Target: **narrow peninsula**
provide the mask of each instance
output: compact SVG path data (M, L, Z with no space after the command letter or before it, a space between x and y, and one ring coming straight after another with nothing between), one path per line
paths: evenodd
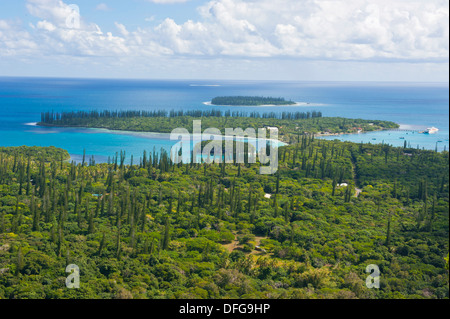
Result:
M285 143L291 144L298 140L298 136L306 134L321 135L332 135L357 133L392 129L399 128L398 124L388 121L343 118L337 117L324 117L320 111L302 112L283 112L279 114L274 112L251 112L211 110L172 110L134 111L130 110L124 111L105 111L98 111L44 112L41 115L41 121L36 124L42 126L71 127L102 128L112 130L146 132L169 133L175 128L182 127L192 132L192 125L194 120L202 120L202 127L211 127L218 128L223 134L227 127L238 128L236 127L246 128L250 127L256 129L266 127L278 127L279 140Z

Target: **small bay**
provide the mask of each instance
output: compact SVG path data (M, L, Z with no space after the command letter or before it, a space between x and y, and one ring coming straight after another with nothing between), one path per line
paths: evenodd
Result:
M45 111L98 110L152 110L163 109L170 110L215 109L252 112L270 112L321 111L324 116L332 116L392 121L400 124L403 130L320 137L327 139L337 139L356 142L389 144L402 147L405 142L409 146L441 151L449 148L449 90L448 83L314 82L245 81L133 80L72 79L52 78L20 78L0 77L0 146L54 146L67 149L73 160L79 161L85 149L87 158L94 155L96 162L103 162L122 150L126 152L128 161L132 154L136 163L144 150L151 152L163 148L167 150L177 142L169 140L169 134L112 131L100 129L41 127L33 125L40 120L40 113ZM300 103L294 106L256 107L226 107L205 105L204 101L210 101L214 96L242 95L282 97ZM434 126L440 130L435 134L418 134L419 131Z

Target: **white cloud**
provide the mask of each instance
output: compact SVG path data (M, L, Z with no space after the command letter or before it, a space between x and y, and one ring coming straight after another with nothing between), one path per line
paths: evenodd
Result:
M115 22L115 25L118 30L122 36L127 37L129 34L129 32L124 25L119 23Z
M252 1L236 0L218 0L212 1L201 7L199 11L204 19L201 23L208 29L212 47L217 49L213 54L246 55L288 56L302 58L347 60L382 59L444 59L448 57L448 2L440 1L400 1L380 0L376 2L365 0L346 1L342 0L329 1L323 0L281 0L277 1L267 0ZM227 44L226 50L220 50L221 44ZM179 30L178 37L182 37L183 31Z
M67 4L60 0L27 0L26 6L30 14L36 17L50 21L57 26L65 27L67 18L74 12L73 6Z
M30 14L40 19L28 31L19 23L4 20L0 20L0 56L23 56L31 60L37 57L57 57L87 61L99 61L108 56L118 64L128 65L141 63L174 60L179 59L181 65L206 58L222 61L223 65L238 65L233 62L225 64L226 60L258 61L264 66L263 58L294 61L326 61L407 62L431 62L448 63L449 39L449 5L447 1L435 0L426 1L414 0L379 0L375 2L368 0L251 0L216 0L207 2L198 8L200 19L178 23L168 17L155 27L140 27L133 29L119 22L115 22L116 31L104 33L94 21L83 20L83 7L80 8L80 25L76 29L67 25L67 17L73 13L73 8L61 0L27 0L27 8ZM157 0L161 3L170 1Z
M107 4L103 3L101 3L97 5L96 8L97 11L109 11L110 9Z
M118 33L116 35L110 32L104 33L98 25L94 23L89 23L83 20L81 11L80 22L79 26L74 26L67 23L67 19L73 12L73 8L60 0L28 0L27 8L31 14L44 20L37 21L36 25L30 24L35 31L33 36L39 44L37 50L40 55L51 56L60 55L68 58L73 57L109 57L124 58L128 56L152 56L166 54L171 51L151 41L150 37L145 31L139 30L132 33L128 31L125 25L117 22L115 23Z
M146 1L151 2L159 4L168 4L179 3L183 3L191 0L148 0Z
M4 57L11 56L24 56L31 55L34 53L38 46L37 44L28 32L23 30L20 25L16 22L4 20L0 20L0 56Z
M51 32L55 30L56 30L56 26L55 26L51 23L45 20L41 21L39 21L36 26L37 26L38 29L42 29Z

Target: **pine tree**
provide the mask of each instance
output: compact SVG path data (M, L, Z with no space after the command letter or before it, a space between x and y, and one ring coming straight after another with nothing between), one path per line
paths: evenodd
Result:
M247 215L250 215L251 211L252 197L252 189L250 186L249 193L249 194L247 206Z
M95 230L94 219L94 213L91 212L89 215L89 219L88 234L93 234Z
M80 229L81 229L82 225L81 226L82 220L81 215L81 211L78 206L79 206L79 197L77 193L76 198L74 210L74 214L77 216L77 224Z
M387 225L386 238L385 245L389 247L390 246L391 234L391 211L389 210Z
M291 224L290 229L290 243L289 243L291 247L294 244L295 240L295 235L294 224Z
M278 195L276 194L274 194L273 205L272 203L274 210L274 217L277 218L278 216L278 206L277 199Z
M135 229L134 214L131 214L130 221L130 228L129 232L130 242L131 247L134 248L135 246Z
M179 215L180 217L181 203L181 192L179 189L178 191L177 205L176 212L176 219L178 222Z
M31 201L30 205L31 213L33 217L33 223L32 230L35 231L39 231L40 229L40 224L39 226L40 218L40 214L39 210L36 206L35 198L34 193L31 197Z
M154 250L154 243L155 239L153 238L152 238L149 250L149 255L152 255Z
M19 190L18 194L21 195L22 195L22 188L24 176L24 164L23 166L21 160L19 163L19 178L18 176L19 182Z
M71 264L70 259L70 251L68 248L66 251L66 266L70 264Z
M337 184L337 175L335 174L334 178L333 176L332 187L332 192L331 196L335 196L335 192Z
M103 234L100 244L98 252L98 256L101 257L102 255L103 250L105 245L105 240L106 240L105 236L105 232L103 232Z
M433 221L435 220L436 200L436 196L434 196L433 199L431 213L429 218L428 227L428 231L431 232L432 232Z
M274 193L278 194L279 192L280 175L279 171L278 170L277 174L276 185L276 192Z
M57 251L57 256L60 257L61 257L62 248L63 238L63 230L61 226L60 226L56 228L58 228L58 234Z
M397 198L397 181L394 181L393 191L392 196L393 198Z
M5 224L5 212L2 211L1 213L0 222L0 234L3 234L4 233L6 229Z
M31 170L30 165L31 167L30 158L31 157L28 157L27 170L26 168L27 178L26 193L27 197L30 193L31 183Z
M139 230L143 233L145 231L146 217L146 213L145 209L146 205L145 200L144 198L144 202L142 206L141 205L140 218L140 223L141 229Z
M165 220L165 228L163 240L163 244L162 246L163 250L167 250L169 245L170 239L170 230L169 217L166 217Z
M120 219L118 222L117 232L116 253L116 257L119 261L121 257L121 247L120 228Z
M18 250L16 266L16 275L18 275L23 269L25 265L24 261L24 257L22 251L22 247L20 246Z

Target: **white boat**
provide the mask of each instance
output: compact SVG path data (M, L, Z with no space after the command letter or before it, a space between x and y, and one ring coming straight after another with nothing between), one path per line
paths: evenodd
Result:
M428 128L423 132L426 134L433 134L435 133L440 129L433 127L429 128Z

